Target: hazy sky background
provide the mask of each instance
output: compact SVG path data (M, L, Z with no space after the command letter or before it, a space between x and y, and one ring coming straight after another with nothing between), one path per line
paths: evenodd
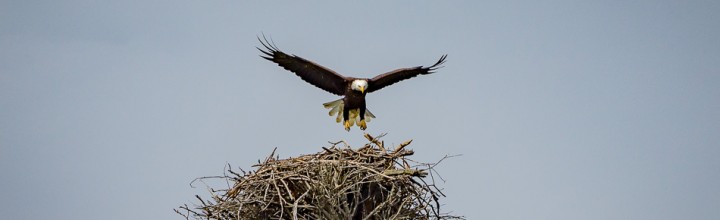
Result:
M447 64L435 74L405 81L367 96L369 108L378 118L368 124L370 134L390 133L383 139L390 145L414 138L415 160L433 162L448 154L464 154L443 162L437 169L445 179L443 209L471 219L630 219L720 219L720 3L716 1L454 1L373 1L369 2L295 1L274 4L242 1L116 1L104 3L93 1L1 1L0 6L0 212L3 219L181 219L171 210L185 203L193 204L195 194L209 195L203 185L188 186L194 178L222 174L226 163L247 169L277 147L281 157L315 153L329 141L346 140L356 147L365 143L360 130L344 131L320 104L339 98L305 83L291 73L258 57L256 35L268 34L283 51L307 58L349 76L368 77L398 68L432 64L443 54L449 54Z

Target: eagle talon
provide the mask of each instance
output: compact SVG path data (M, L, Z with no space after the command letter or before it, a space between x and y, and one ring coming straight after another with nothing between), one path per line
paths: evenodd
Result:
M346 131L350 131L350 127L351 127L350 123L351 122L346 120L344 124L344 127Z
M358 123L358 127L359 126L361 130L365 130L367 127L366 122L364 119L362 120Z

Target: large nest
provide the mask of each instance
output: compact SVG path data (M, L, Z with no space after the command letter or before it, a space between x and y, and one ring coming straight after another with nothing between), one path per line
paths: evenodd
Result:
M445 196L434 184L437 173L433 170L434 166L448 156L435 163L419 163L406 158L415 152L404 148L412 141L407 141L391 149L386 149L382 141L367 134L364 136L371 142L358 149L352 149L344 141L332 143L330 147L323 147L323 152L280 160L273 151L264 161L254 166L258 170L238 173L228 169L229 174L219 177L204 177L198 179L221 178L232 184L228 189L218 190L211 189L212 200L205 200L196 195L201 204L194 208L184 205L176 211L187 219L370 219L461 219L461 217L453 216L440 212L439 197ZM430 181L424 179L429 173ZM341 142L345 146L338 146Z

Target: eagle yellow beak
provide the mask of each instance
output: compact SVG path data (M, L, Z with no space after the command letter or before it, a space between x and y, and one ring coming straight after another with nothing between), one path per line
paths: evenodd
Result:
M360 86L359 88L361 92L361 93L365 93L365 87L364 86Z

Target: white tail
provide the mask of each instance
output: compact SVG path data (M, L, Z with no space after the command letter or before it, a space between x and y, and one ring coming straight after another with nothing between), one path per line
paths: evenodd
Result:
M336 122L340 124L343 120L343 114L342 114L344 107L344 103L342 98L337 100L325 103L323 103L324 108L330 109L329 114L331 116L336 116ZM351 109L349 112L349 121L351 124L351 126L360 122L359 109ZM369 123L371 119L376 117L366 108L365 115L365 121Z

